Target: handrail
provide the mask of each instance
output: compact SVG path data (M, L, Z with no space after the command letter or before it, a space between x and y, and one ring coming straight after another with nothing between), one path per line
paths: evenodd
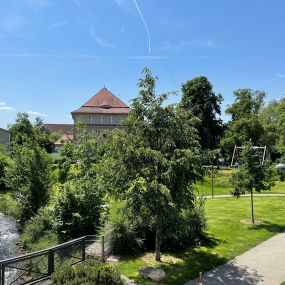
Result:
M6 276L5 272L7 268L16 268L21 271L30 273L32 272L37 273L41 275L40 277L36 277L28 282L20 283L21 284L27 284L31 282L34 282L43 278L49 278L54 271L56 263L55 260L55 254L59 254L60 252L64 252L66 260L71 258L72 262L68 265L73 265L80 262L84 262L86 258L86 242L95 242L98 236L92 235L87 235L82 237L45 249L35 252L29 253L24 255L3 260L0 260L0 285L4 285L6 284L5 280ZM43 274L42 270L35 272L32 266L37 266L37 262L40 262L46 256L47 265L46 270ZM12 264L22 262L29 261L30 259L29 267L19 267ZM71 254L74 250L79 250L80 255L76 257L69 253L65 253L70 245L70 249ZM32 259L43 256L40 260L33 264ZM12 284L25 274L24 273L19 275L11 284ZM75 244L75 248L71 247Z

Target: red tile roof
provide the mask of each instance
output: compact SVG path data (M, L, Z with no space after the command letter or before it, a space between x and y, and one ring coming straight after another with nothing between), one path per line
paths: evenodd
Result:
M70 113L73 113L71 114L78 113L98 113L119 114L128 114L130 110L130 107L113 94L107 89L105 87L102 89L94 96L84 104L78 109Z
M46 127L52 131L55 132L59 132L63 135L68 134L66 133L72 134L73 132L74 125L72 124L45 124L45 128Z

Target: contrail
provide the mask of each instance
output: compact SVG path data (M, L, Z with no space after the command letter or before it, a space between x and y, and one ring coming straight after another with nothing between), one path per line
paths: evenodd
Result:
M138 5L136 1L137 0L133 0L134 3L137 9L143 23L145 27L147 33L148 39L148 48L150 54L151 51L151 42L149 30L144 18Z

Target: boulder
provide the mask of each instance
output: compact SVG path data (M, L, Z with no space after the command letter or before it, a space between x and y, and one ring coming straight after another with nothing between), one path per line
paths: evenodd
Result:
M139 268L139 273L143 278L148 279L149 279L156 282L160 282L164 279L166 275L164 270L159 268L155 268L150 266L146 266Z

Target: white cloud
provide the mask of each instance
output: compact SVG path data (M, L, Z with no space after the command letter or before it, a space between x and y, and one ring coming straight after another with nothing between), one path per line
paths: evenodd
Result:
M2 24L2 28L7 31L13 31L18 29L23 26L26 22L26 19L21 16L17 14L10 14L12 15L8 15L4 20Z
M63 26L71 22L73 20L71 19L66 19L68 20L64 20L56 22L48 26L45 30L46 31L50 31Z
M0 102L0 111L14 111L15 109L13 107L7 106L7 104L3 102Z
M93 29L94 28L90 28L90 34L93 39L95 39L95 40L101 47L108 48L112 48L114 47L113 44L110 43L98 37L95 33Z
M32 116L41 117L48 117L48 115L43 113L41 113L34 111L28 111L27 113Z

